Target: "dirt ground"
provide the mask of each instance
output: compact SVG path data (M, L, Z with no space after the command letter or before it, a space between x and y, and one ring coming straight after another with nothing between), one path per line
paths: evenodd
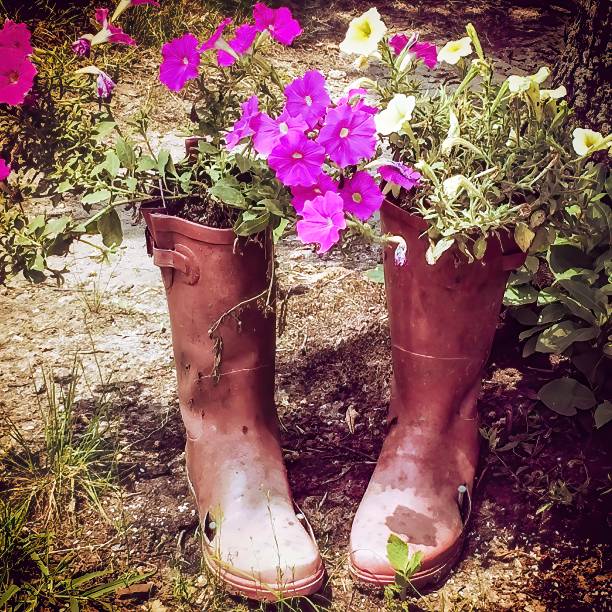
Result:
M68 374L73 355L79 353L91 387L81 386L79 408L86 417L92 391L106 390L112 399L111 419L120 429L122 494L105 500L110 514L124 526L119 532L86 507L78 515L77 534L64 544L80 546L83 571L112 561L115 566L154 569L152 598L172 610L178 606L172 587L179 571L196 585L198 609L239 610L245 603L218 595L218 586L201 574L196 511L188 490L184 469L184 435L177 404L169 323L160 276L144 250L143 226L124 211L125 242L110 266L95 263L82 245L68 258L70 271L64 286L30 285L19 278L0 290L0 405L28 437L35 440L42 430L36 407L40 368L52 369L57 381ZM536 391L559 368L542 359L522 360L511 319L502 318L479 403L484 443L467 543L459 564L443 586L412 601L410 610L607 610L612 599L606 478L610 468L603 431L595 433L583 422L549 413L537 400ZM290 238L278 247L280 288L292 289L285 332L278 340L276 398L282 426L282 443L294 497L312 524L330 577L321 600L331 600L330 610L385 610L382 592L352 582L345 563L351 521L372 471L384 436L391 367L384 289L363 274L379 262L379 250L365 246L346 258L341 252L322 257ZM399 30L413 26L437 44L460 33L464 21L472 20L503 69L531 73L541 64L552 64L561 48L566 9L549 4L542 9L524 2L457 2L378 3L387 23ZM296 49L290 49L277 61L294 74L316 65L326 72L336 93L358 75L336 49L349 18L363 9L363 3L308 1L301 8L306 34ZM152 80L146 73L122 84L115 103L129 110ZM168 97L156 110L155 124L175 126L183 100ZM151 609L145 600L129 599L120 604L127 609ZM98 313L88 307L96 296L101 298ZM500 439L493 451L488 442L496 435ZM550 501L553 507L538 513Z

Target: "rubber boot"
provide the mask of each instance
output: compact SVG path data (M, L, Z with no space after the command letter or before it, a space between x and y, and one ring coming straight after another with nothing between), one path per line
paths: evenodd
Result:
M509 270L522 264L524 254L504 256L498 239L490 239L484 259L471 264L455 249L446 252L435 265L426 264L425 253L428 243L421 236L427 228L423 220L404 211L389 202L384 202L381 215L384 232L404 237L408 247L406 265L395 265L393 248L386 249L384 255L385 283L392 345L393 379L387 434L376 467L353 522L350 540L350 567L354 576L363 581L379 585L393 583L396 574L387 558L387 541L394 533L409 544L409 555L419 551L423 554L421 567L411 580L416 587L440 581L449 571L458 558L471 506L471 495L479 451L477 403L483 370L490 352Z
M260 600L274 600L310 594L319 590L323 580L323 565L310 528L301 514L296 515L279 444L278 425L274 402L275 352L275 320L273 299L267 297L272 263L271 243L245 242L237 239L232 230L209 228L165 213L163 207L153 204L142 209L148 229L148 247L155 263L161 268L169 308L180 408L187 434L186 451L187 475L198 507L203 535L203 556L208 567L224 581L230 591ZM262 296L257 302L248 300L258 295Z

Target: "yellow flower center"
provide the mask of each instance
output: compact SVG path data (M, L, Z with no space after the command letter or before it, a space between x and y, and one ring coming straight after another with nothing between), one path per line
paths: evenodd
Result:
M451 53L455 53L459 51L461 48L460 43L458 42L454 42L450 44L448 49Z
M361 38L365 39L369 38L372 34L372 29L370 23L366 20L358 25L357 28L358 33Z
M346 138L349 134L349 130L345 127L344 127L340 130L339 135L342 138Z
M584 140L585 145L589 148L596 144L597 144L597 139L591 134L586 134Z
M354 193L352 196L352 200L356 203L361 203L362 201L362 195L359 193Z
M303 154L300 152L295 152L292 154L292 158L295 159L301 159L303 158Z

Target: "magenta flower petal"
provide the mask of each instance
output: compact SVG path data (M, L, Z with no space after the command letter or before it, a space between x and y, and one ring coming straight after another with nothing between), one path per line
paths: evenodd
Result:
M257 95L254 95L241 104L242 113L240 118L237 120L232 129L226 136L226 144L228 149L233 149L242 139L254 134L253 124L259 113L258 107L259 101Z
M146 4L151 5L153 5L159 7L160 5L158 1L156 0L131 0L131 6L146 5Z
M308 187L300 186L295 186L291 187L291 191L293 198L292 203L297 213L301 213L304 207L305 202L313 199L328 192L338 192L338 184L328 175L323 172L319 176L314 184Z
M437 49L434 44L427 42L417 42L411 47L411 51L418 57L423 60L426 66L431 69L435 68L437 64Z
M98 97L102 99L106 100L110 98L114 89L116 85L109 75L102 71L100 71L96 80L96 85Z
M16 23L9 19L6 19L3 26L0 30L0 49L13 49L18 51L24 55L30 55L33 51L31 44L31 36L28 28L25 23Z
M326 81L324 76L320 72L312 70L305 73L302 77L298 77L285 87L286 105L286 110L292 116L301 116L310 128L314 127L317 123L325 114L327 108L331 102L331 100L326 88Z
M251 47L258 32L254 25L247 24L243 24L236 29L234 37L229 43L230 47L239 55L244 55ZM237 59L225 50L218 50L217 55L217 59L220 66L228 66L233 64Z
M347 104L329 110L326 116L324 124L316 141L324 147L331 160L343 168L347 166L356 164L363 160L371 157L376 149L376 126L372 115L367 112L355 109Z
M99 8L95 10L95 20L104 28L106 28L108 24L108 19L109 9L105 8Z
M389 40L389 44L393 50L396 55L399 55L408 43L409 39L405 34L396 34Z
M130 36L123 31L122 28L115 26L111 24L108 24L108 29L110 34L108 38L109 42L120 44L123 44L131 46L136 46L136 41Z
M186 34L181 37L166 43L162 46L162 52L163 60L160 66L159 79L163 83L172 91L180 91L188 80L195 79L198 75L198 70L200 62L200 53L198 50L198 39L192 34Z
M217 27L213 33L206 41L201 44L200 48L200 52L204 52L214 48L218 45L219 40L222 36L225 28L232 22L232 18L224 18L221 22Z
M308 126L301 117L290 117L286 111L275 120L265 113L260 113L253 121L251 125L255 133L253 141L255 150L259 153L265 156L269 155L273 148L277 146L281 138L291 130L297 130L303 133L308 129Z
M356 110L361 110L375 116L380 111L376 107L370 106L366 104L365 99L366 98L368 91L362 88L356 88L348 91L347 95L338 100L337 106L345 105L349 105Z
M304 134L297 130L291 130L280 139L279 143L272 151L268 159L269 166L275 170L278 179L287 186L294 186L298 185L307 186L313 185L321 173L325 155L324 149L318 144L308 139Z
M395 184L409 190L419 185L422 175L414 169L399 162L389 162L389 163L379 168L379 175L386 181Z
M11 168L9 164L2 158L0 158L0 181L4 181L9 175L11 171Z
M292 44L293 40L303 32L298 21L294 19L290 10L286 7L282 7L278 9L271 9L261 2L254 5L253 16L257 30L261 32L268 31L271 37L282 44L287 45Z
M320 245L318 252L323 253L328 251L339 239L341 230L346 228L346 220L344 216L342 198L336 193L329 191L322 195L318 196L311 200L306 201L301 212L302 220L298 221L296 228L298 237L303 243L316 243Z
M359 171L354 174L352 178L345 183L340 193L344 203L344 210L351 213L361 220L367 220L373 213L379 209L382 204L384 197L375 179L368 173L364 171Z
M37 73L37 69L28 57L24 55L20 49L7 49L2 49L2 61L0 64L0 103L5 103L11 105L19 105L23 103L26 95L32 87Z
M71 47L74 53L79 56L84 57L89 57L91 49L91 44L89 40L85 38L80 38L72 43Z

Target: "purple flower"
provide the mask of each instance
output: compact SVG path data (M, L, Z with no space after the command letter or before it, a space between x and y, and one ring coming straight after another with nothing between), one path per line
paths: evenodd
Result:
M72 43L71 47L74 53L79 56L84 57L89 57L91 48L91 43L87 38L81 37Z
M372 115L367 112L355 109L346 104L329 110L326 116L324 124L316 141L324 147L331 160L343 168L349 165L353 165L372 156L376 148L376 126Z
M2 158L0 158L0 181L4 181L9 175L11 171L11 169L10 164L6 164L8 163Z
M95 12L95 19L102 27L102 31L107 33L103 40L97 42L109 42L134 46L136 45L136 41L122 30L122 28L115 26L109 22L108 18L109 10L106 8L98 8Z
M395 54L398 55L404 50L406 46L411 47L415 44L418 39L418 34L412 33L409 38L406 34L396 34L389 40L389 44L392 48Z
M109 99L116 85L109 75L102 71L100 71L96 80L96 85L98 97L105 100Z
M130 5L133 6L143 5L147 4L152 5L159 7L160 6L159 2L156 1L158 0L130 0Z
M200 49L199 49L201 53L220 46L219 42L223 34L224 29L232 22L232 18L224 18L221 22L217 27L213 33L205 42L201 44Z
M18 51L24 56L32 54L33 50L31 43L31 35L26 23L16 23L9 19L6 19L0 31L0 49L12 49Z
M365 101L368 91L362 88L356 88L348 91L347 95L339 99L336 106L338 106L349 104L353 109L364 111L372 115L378 114L378 109L375 107L367 105Z
M411 48L411 52L424 61L425 65L430 69L434 69L437 64L437 49L434 44L427 42L416 42Z
M366 220L376 211L380 208L384 199L384 196L374 178L368 173L364 171L359 171L354 174L352 178L345 183L340 193L344 203L344 210L353 214L360 220Z
M290 10L286 7L282 7L278 9L273 9L260 2L254 5L253 16L257 30L261 32L268 31L271 37L282 44L286 45L290 45L296 37L303 33L298 21L293 18Z
M300 186L295 186L291 187L291 192L293 196L292 204L297 213L301 214L306 201L312 200L318 196L323 195L327 192L338 192L338 184L328 175L324 173L321 173L314 184L308 187Z
M317 123L325 114L327 108L330 104L331 100L327 91L325 78L319 71L308 71L301 77L297 78L285 88L286 104L287 112L292 116L301 116L310 128L314 127Z
M386 181L405 188L407 191L419 185L422 175L417 171L399 162L389 162L389 163L379 168L379 175Z
M338 242L341 230L346 228L346 222L343 212L343 205L342 198L336 193L329 191L324 194L306 202L301 212L302 220L298 221L296 226L298 238L304 243L316 243L320 244L319 253L327 252L334 244Z
M33 86L37 70L33 63L20 49L14 48L6 48L1 51L2 61L0 64L0 104L4 103L15 106L23 103L27 94Z
M253 122L259 113L258 108L259 101L257 95L254 95L241 104L242 113L240 118L236 121L231 131L226 136L227 149L233 149L242 139L254 134Z
M261 113L253 119L251 125L255 133L253 141L255 150L262 155L268 156L273 148L277 146L281 138L291 130L297 130L303 133L309 128L301 117L291 117L285 110L277 119L273 119L265 113Z
M236 29L234 37L228 44L234 51L238 55L243 55L250 49L257 34L257 30L253 25L247 24L243 24ZM218 50L217 55L218 64L221 66L228 66L234 64L236 60L236 58L225 50Z
M163 61L160 66L159 79L163 83L172 91L178 91L182 89L187 81L197 77L200 60L200 53L198 50L198 40L194 35L189 33L162 45L162 51Z
M294 186L298 185L307 186L313 185L321 173L325 155L324 149L318 144L310 140L302 133L296 130L292 130L280 139L279 143L272 151L268 159L269 166L276 171L277 178L287 186Z

